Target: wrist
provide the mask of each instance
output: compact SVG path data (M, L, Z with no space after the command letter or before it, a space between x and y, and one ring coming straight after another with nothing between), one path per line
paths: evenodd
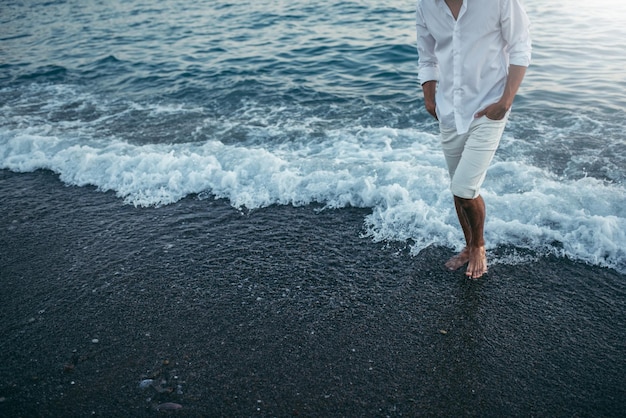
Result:
M512 106L513 100L508 98L509 97L503 97L499 100L499 104L503 107L508 111Z

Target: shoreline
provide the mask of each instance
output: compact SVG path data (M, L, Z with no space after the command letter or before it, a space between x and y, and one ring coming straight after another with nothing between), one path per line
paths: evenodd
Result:
M360 237L365 209L316 210L311 207L271 207L242 213L222 201L189 198L167 207L139 209L122 204L113 194L62 185L50 171L22 174L0 173L0 247L2 335L0 362L0 416L152 416L158 411L184 416L519 416L620 416L626 408L626 391L623 387L626 328L626 280L618 272L550 256L519 265L493 264L484 279L466 280L462 271L448 272L442 266L453 252L444 248L429 248L412 257L404 244L383 244Z

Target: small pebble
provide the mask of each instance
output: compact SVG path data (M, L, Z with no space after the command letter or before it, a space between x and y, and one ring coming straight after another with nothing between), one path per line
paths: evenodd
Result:
M449 332L446 330L445 330L441 329L439 332L444 335L445 335Z
M168 403L163 403L157 406L157 410L161 411L161 410L165 411L166 410L178 410L183 408L181 404L170 402L166 402Z
M153 379L144 379L139 384L139 386L141 389L145 389L153 385L154 381Z

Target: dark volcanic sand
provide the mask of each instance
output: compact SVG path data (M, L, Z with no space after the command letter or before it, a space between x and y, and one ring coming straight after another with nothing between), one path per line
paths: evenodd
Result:
M0 171L0 312L2 318L0 348L0 416L140 416L382 416L623 416L626 410L626 276L614 271L550 257L517 265L494 264L485 278L471 282L460 272L448 273L440 267L453 252L443 248L430 248L412 257L402 244L384 245L361 237L366 209L322 210L318 207L276 206L242 213L223 201L192 198L162 208L133 208L110 193L62 185L50 171L21 174ZM157 412L158 404L178 403L183 409ZM142 389L138 386L143 379L154 379L155 385Z

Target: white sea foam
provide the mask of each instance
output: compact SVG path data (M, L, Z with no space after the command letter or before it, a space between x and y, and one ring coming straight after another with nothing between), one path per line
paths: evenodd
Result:
M48 169L58 173L62 181L78 186L95 185L101 190L112 190L127 203L139 206L164 205L175 202L190 194L208 194L227 199L236 207L258 208L276 204L305 205L317 201L331 208L354 206L372 208L372 213L365 219L366 235L376 240L412 240L414 253L432 244L461 248L462 240L447 188L448 178L436 136L419 130L380 128L347 128L327 131L325 137L307 141L295 141L267 146L229 145L217 140L183 144L156 144L136 145L119 139L101 140L81 140L53 135L44 127L0 131L0 168L21 172ZM623 184L608 183L594 178L565 179L521 161L495 160L483 189L489 212L486 228L489 246L510 245L542 252L550 252L626 272L626 193Z

